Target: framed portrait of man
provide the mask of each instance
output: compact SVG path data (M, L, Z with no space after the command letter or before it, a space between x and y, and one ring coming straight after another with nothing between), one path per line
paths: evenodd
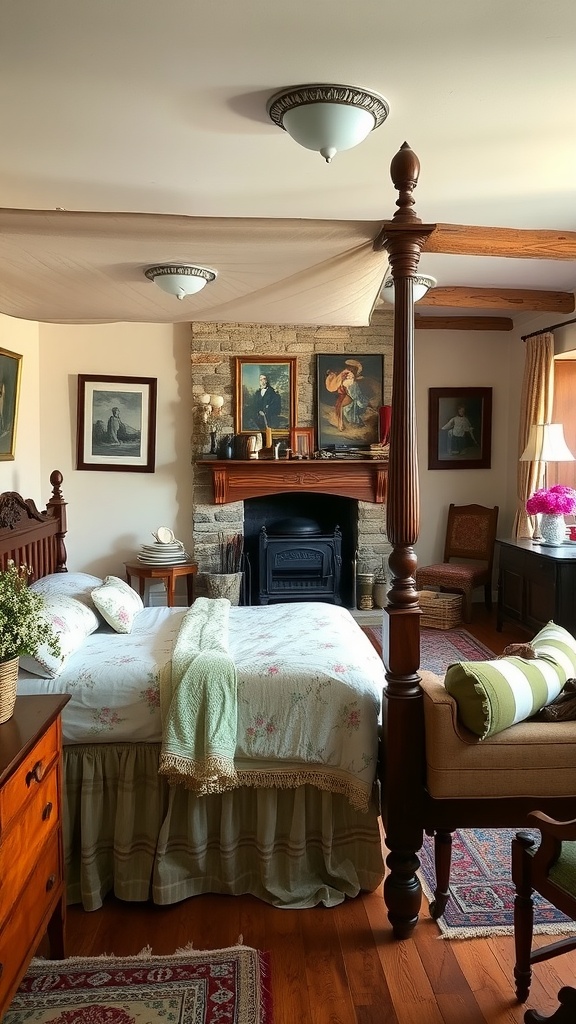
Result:
M235 414L235 434L264 433L268 428L276 435L287 436L296 424L297 357L236 357L235 376L236 391Z

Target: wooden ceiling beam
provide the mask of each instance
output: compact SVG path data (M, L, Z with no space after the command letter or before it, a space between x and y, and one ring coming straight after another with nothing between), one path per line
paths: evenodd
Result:
M419 307L457 307L485 309L511 309L516 312L531 311L570 313L575 311L575 296L572 292L549 291L541 290L455 287L436 287L429 290L424 298L419 303Z
M550 260L576 260L576 232L541 229L524 229L497 227L445 224L439 223L423 245L423 251L447 254Z
M415 328L429 330L500 331L513 331L513 320L507 317L455 316L432 316L428 317L417 314L415 318Z

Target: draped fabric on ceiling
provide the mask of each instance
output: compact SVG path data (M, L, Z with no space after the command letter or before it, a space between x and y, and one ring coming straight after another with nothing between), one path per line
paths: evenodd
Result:
M522 390L518 440L518 459L527 446L531 425L539 423L547 423L551 421L553 401L553 371L554 339L550 331L526 339L525 365ZM533 538L535 527L534 518L526 515L526 501L535 490L542 485L546 465L539 461L518 461L517 474L517 507L512 535L518 538Z

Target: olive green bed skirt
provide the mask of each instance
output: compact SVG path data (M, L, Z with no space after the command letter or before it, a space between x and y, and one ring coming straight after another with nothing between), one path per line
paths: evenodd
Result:
M364 890L374 891L383 879L384 871L376 790L367 814L352 808L345 797L304 786L288 790L244 788L222 794L199 797L181 787L170 787L158 773L160 744L71 745L64 748L64 791L65 854L68 903L82 903L86 910L98 910L108 892L125 901L147 901L167 905L201 893L251 894L277 907L304 908L320 904L334 906Z

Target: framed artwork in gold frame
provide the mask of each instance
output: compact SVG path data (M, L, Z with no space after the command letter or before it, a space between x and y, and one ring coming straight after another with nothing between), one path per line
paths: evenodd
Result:
M22 355L0 348L0 461L15 460L16 433L22 366Z
M315 450L315 429L312 427L294 427L290 433L290 446L293 453L297 456L308 458L312 456Z
M235 359L235 405L234 414L236 434L250 434L256 432L263 432L268 428L276 435L288 436L296 422L297 400L297 357L246 357L242 356Z

